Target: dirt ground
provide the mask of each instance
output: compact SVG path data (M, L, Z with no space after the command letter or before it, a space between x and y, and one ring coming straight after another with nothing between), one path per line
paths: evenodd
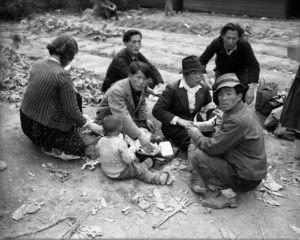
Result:
M223 237L220 229L230 230L237 235L238 239L299 239L298 235L291 229L290 225L300 226L300 213L299 168L293 164L293 143L265 134L269 171L277 182L285 187L279 192L285 196L276 199L280 206L272 207L260 200L262 193L257 190L247 193L238 195L239 207L235 209L209 210L201 205L201 197L191 192L189 186L190 173L179 169L173 171L177 181L171 186L156 186L143 183L137 180L113 181L109 179L97 167L94 171L80 170L84 160L65 162L45 155L27 139L20 128L19 109L15 103L0 102L1 146L0 159L6 161L8 168L0 174L0 237L16 233L35 230L66 216L75 216L80 219L82 225L102 227L103 238L208 238L219 239ZM143 34L142 53L158 67L166 83L180 79L181 58L191 54L200 55L208 44L217 36L222 25L228 22L239 22L243 27L250 26L253 34L249 39L261 66L261 75L268 81L276 81L281 89L297 68L298 63L287 58L287 42L299 33L299 20L265 20L224 15L211 15L203 13L185 13L166 18L162 11L144 11L141 16L130 13L122 14L119 22L94 19L86 15L78 16L70 14L50 13L60 20L66 20L70 23L86 25L101 29L105 23L109 29L126 29L130 27L140 29ZM113 55L123 47L121 37L109 38L104 42L91 40L92 39L77 31L76 36L80 51L71 65L92 70L99 75L99 81L103 78ZM19 23L1 22L1 43L11 44L11 32L19 33L27 39L21 43L18 53L22 53L35 60L47 58L46 44L57 36L59 29L47 33L41 32L34 33L21 27ZM168 213L156 208L156 200L152 193L154 188L158 188L166 205L173 196L181 198L187 196L193 204L189 206L186 213L178 213L157 229L151 227ZM26 214L23 219L16 221L12 219L12 212L33 200L44 203L39 211L33 214ZM36 238L60 238L69 227L65 222L32 236ZM70 172L70 178L64 183L41 167L42 163L52 163L62 169ZM145 216L141 215L139 208L129 200L137 192L142 193L151 204ZM101 196L105 198L107 206L92 214L92 208L98 207ZM95 116L96 106L85 106L84 113ZM208 64L208 76L213 77L214 61ZM131 211L127 216L120 210L131 205ZM148 100L150 112L155 100ZM183 25L186 24L195 30L193 32ZM74 239L82 236L74 234ZM254 110L253 103L249 107ZM69 34L76 34L70 30ZM208 31L202 31L203 27ZM159 124L156 120L157 128Z

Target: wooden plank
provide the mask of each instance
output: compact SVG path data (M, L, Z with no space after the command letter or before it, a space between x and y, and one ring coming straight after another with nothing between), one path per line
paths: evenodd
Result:
M264 17L286 18L290 15L287 9L289 1L300 1L298 0L184 0L184 8L185 8L191 11L203 11L220 13L240 15L244 15ZM140 0L140 5L143 7L149 7L164 8L164 0Z

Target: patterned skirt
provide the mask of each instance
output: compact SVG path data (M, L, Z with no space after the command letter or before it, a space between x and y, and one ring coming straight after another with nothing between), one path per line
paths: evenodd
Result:
M36 146L41 147L45 149L50 150L54 148L58 149L69 155L81 156L85 156L85 149L86 147L82 139L79 134L75 130L75 128L70 131L62 131L58 129L50 128L30 118L26 115L20 110L20 116L22 129L24 133ZM82 101L80 95L76 93L78 105L82 112Z

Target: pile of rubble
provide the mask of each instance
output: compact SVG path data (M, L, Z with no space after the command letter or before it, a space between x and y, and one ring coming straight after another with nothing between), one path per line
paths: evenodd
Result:
M28 82L31 67L32 63L25 55L19 54L12 48L8 46L4 46L0 45L0 55L1 53L0 62L0 100L18 103L22 100L22 97ZM101 79L92 72L85 69L71 67L68 71L70 72L73 81L76 88L81 94L83 98L83 102L86 104L97 104L102 97L101 90L102 83Z
M83 68L77 68L71 67L69 71L71 75L73 81L76 88L81 95L85 104L92 104L92 105L96 104L101 100L103 95L101 91L102 83L101 79L99 79L99 76L95 75L93 71L90 71Z
M49 14L45 16L39 16L32 20L23 19L20 23L20 28L30 31L34 34L48 33L52 32L56 30L60 33L65 33L69 31L75 32L74 35L83 34L88 37L90 37L94 40L99 40L104 41L108 38L123 36L125 30L115 29L114 30L107 28L107 24L103 24L102 28L95 29L87 24L74 22L70 23L70 21L66 20L60 20L57 16L53 16Z
M0 45L0 91L1 89L0 96L0 100L7 100L11 102L18 102L22 99L22 95L24 91L24 88L27 84L30 72L31 65L31 61L25 56L21 54L16 53L15 50L8 46Z

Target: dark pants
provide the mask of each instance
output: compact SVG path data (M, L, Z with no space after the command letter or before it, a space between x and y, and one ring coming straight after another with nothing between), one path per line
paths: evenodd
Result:
M179 148L185 151L187 151L188 147L190 143L190 138L188 135L187 130L183 127L182 126L169 124L170 125L163 124L161 128L162 132L167 139L168 139ZM197 121L202 122L200 121L204 121L199 113L197 116ZM212 132L203 133L204 136L210 137L212 134ZM183 118L187 120L193 121L194 116L191 116L190 119Z
M135 163L131 163L127 165L127 167L121 173L119 176L119 177L113 179L123 180L135 178L150 184L161 184L160 181L160 174L158 173L153 173L146 168L145 163L138 163L140 164Z
M66 154L78 156L85 156L85 145L79 134L75 132L75 128L69 131L62 131L58 129L50 128L30 118L26 115L20 110L21 127L24 133L36 146L45 148L50 150L50 149L54 148L58 149L62 151ZM82 99L79 93L76 93L77 101L80 110L82 111Z
M161 129L165 137L168 139L179 148L185 151L187 150L190 143L190 138L188 135L187 131L184 127L177 125L171 125L171 124L167 126L162 126L162 128Z
M242 179L236 175L235 170L227 161L219 157L213 156L208 155L203 151L197 148L194 144L190 144L188 151L188 157L197 173L201 176L205 184L209 184L220 188L221 189L231 188L237 192L245 192L250 191L256 188L262 181L253 181Z
M237 76L241 84L243 84L245 87L243 92L243 96L242 101L244 102L246 101L245 96L246 98L246 94L249 88L248 83L249 85L248 78L248 73L246 72L242 72L240 73L236 73ZM217 96L217 94L215 93L213 93L213 101L216 103L218 103ZM217 79L220 75L221 77L221 73L219 71L215 71L215 79ZM214 85L213 87L213 91L215 89Z
M183 0L175 0L175 5L176 13L180 12L179 11L183 12Z

